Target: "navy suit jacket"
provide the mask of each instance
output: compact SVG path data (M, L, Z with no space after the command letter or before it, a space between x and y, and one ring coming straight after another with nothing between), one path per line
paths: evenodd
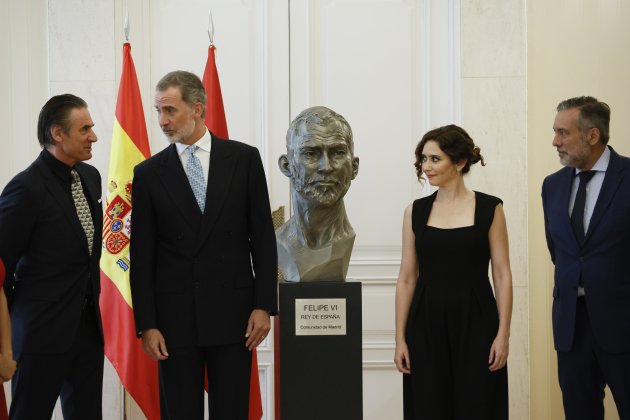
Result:
M261 159L257 149L236 141L218 139L212 135L205 213L201 213L174 144L135 167L132 200L131 268L130 281L136 328L138 332L151 328L158 328L164 336L167 348L222 345L243 342L248 319L253 309L262 309L276 313L277 252L267 187Z
M630 159L619 155L611 148L610 160L583 244L579 244L573 232L568 211L571 188L575 172L574 168L566 167L547 177L543 182L542 195L547 243L555 269L552 316L554 340L556 350L564 352L571 350L574 338L578 279L582 277L590 322L597 342L606 352L630 352Z
M94 298L94 309L102 339L102 329L98 300L100 292L100 269L102 212L101 201L101 179L97 169L87 164L79 162L75 166L81 177L87 199L91 201L95 229L92 256L88 251L87 240L69 192L64 190L55 175L40 155L28 168L14 177L5 187L0 198L0 257L4 260L7 270L5 289L10 297L10 310L14 358L18 359L21 352L44 354L60 353L68 350L73 343L78 330L88 284Z

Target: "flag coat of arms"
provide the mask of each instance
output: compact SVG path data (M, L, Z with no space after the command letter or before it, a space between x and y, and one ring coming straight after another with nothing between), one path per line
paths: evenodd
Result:
M133 192L133 167L150 156L150 150L140 92L134 65L131 54L131 46L127 41L123 46L123 64L114 122L107 185L107 194L103 222L103 234L101 266L101 293L100 302L105 340L105 353L115 369L124 387L140 408L148 420L160 419L158 387L157 363L144 354L136 335L129 281L129 270L132 263L129 253L130 233L130 223L132 211L131 199Z

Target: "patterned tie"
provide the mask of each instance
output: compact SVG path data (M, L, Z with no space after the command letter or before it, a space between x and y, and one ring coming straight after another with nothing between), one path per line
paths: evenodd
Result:
M585 236L584 221L584 210L586 202L586 186L594 175L596 171L583 171L578 174L581 183L579 184L571 216L571 221L574 232L580 244L584 241Z
M205 208L206 190L206 184L200 160L195 154L195 153L199 146L191 145L186 148L189 154L186 165L186 173L191 187L201 212L203 213Z
M86 235L89 253L91 256L92 252L92 247L94 235L94 226L90 208L84 193L79 174L75 169L71 169L71 175L72 179L71 186L71 190L78 217L82 227Z

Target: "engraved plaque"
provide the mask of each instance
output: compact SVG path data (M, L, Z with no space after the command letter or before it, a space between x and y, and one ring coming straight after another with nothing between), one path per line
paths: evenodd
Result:
M346 335L346 299L342 298L336 299L295 299L295 336L316 335Z

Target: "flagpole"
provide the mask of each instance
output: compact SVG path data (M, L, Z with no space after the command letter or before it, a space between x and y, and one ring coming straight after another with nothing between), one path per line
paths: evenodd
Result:
M204 122L210 131L216 136L225 140L229 140L229 135L227 127L225 112L216 64L216 48L214 44L214 26L212 14L213 13L209 12L208 23L208 35L209 41L208 52L208 56L202 82L206 91L206 114ZM263 412L257 358L257 350L253 349L251 353L252 357L251 363L250 384L250 389L248 415L248 420L260 420L263 416Z
M209 11L208 31L208 34L210 46L212 46L214 45L213 41L214 35L214 25L213 20L212 13L213 12Z
M120 416L121 420L127 420L126 405L126 397L127 393L125 388L121 380L121 403ZM128 8L127 4L125 4L125 16L123 24L124 43L128 43L129 41L130 26Z

